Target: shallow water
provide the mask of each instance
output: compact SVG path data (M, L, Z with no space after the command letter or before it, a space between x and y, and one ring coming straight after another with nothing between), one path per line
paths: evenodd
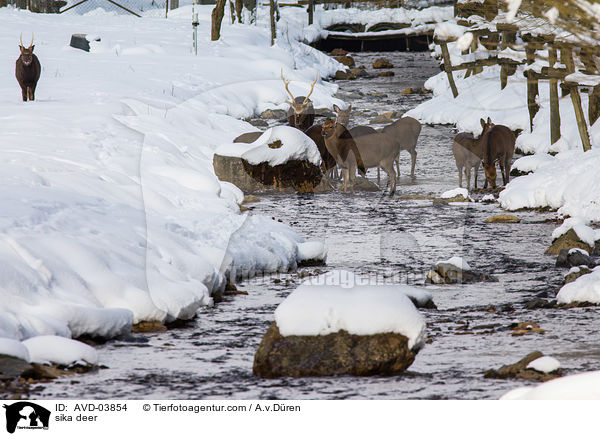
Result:
M554 267L554 257L544 256L554 224L545 222L552 214L518 212L521 224L485 224L485 218L502 211L494 204L471 203L435 207L430 200L402 199L403 194L437 195L457 186L457 174L451 150L452 129L445 126L424 126L419 140L416 179L409 178L410 155L401 154L401 174L395 198L379 193L300 195L263 194L251 213L270 215L292 225L307 238L324 240L330 248L326 267L299 268L300 274L343 268L383 280L422 286L433 294L438 310L423 309L430 339L406 374L393 377L344 377L265 380L252 376L253 354L272 320L275 308L302 280L296 272L253 279L237 287L248 292L199 311L199 316L185 327L161 333L132 335L141 342L113 341L98 347L107 370L63 379L47 385L41 396L54 398L269 399L496 399L509 389L533 382L485 379L483 371L515 362L536 349L557 358L567 373L598 369L600 342L597 308L526 310L522 302L541 294L552 298L562 282L562 271ZM340 96L364 113L354 118L361 124L378 112L409 109L428 96L399 94L405 87L421 88L423 80L440 70L426 53L385 53L397 67L395 77L341 83ZM424 285L424 276L432 263L457 255L464 257L474 268L494 274L499 282L441 286ZM512 337L509 325L516 321L536 321L547 333ZM368 64L383 54L358 54L358 64ZM376 172L370 169L368 177L376 182Z

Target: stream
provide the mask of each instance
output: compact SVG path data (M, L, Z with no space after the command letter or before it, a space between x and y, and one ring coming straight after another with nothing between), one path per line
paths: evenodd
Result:
M435 196L458 186L458 178L451 147L455 132L449 126L424 126L420 135L415 179L410 179L410 156L404 151L400 160L401 175L394 198L382 192L330 193L314 195L259 194L261 201L250 205L251 212L271 216L293 226L304 238L324 240L330 248L326 266L301 268L296 272L259 277L237 285L249 295L227 296L222 303L200 309L197 318L186 325L157 333L134 333L129 340L113 340L97 347L106 368L93 373L62 378L45 385L40 398L132 399L496 399L512 388L534 383L530 381L485 379L482 372L516 362L535 349L558 359L566 374L598 369L600 357L600 331L597 327L598 308L549 309L527 310L523 303L535 297L552 298L561 285L564 271L554 267L555 257L542 254L551 242L551 234L556 225L552 213L522 211L515 213L522 221L518 224L486 224L485 218L502 212L497 204L475 203L436 206L431 199L415 199L414 195ZM407 372L394 377L356 377L352 376L265 380L252 375L253 356L272 319L277 305L303 281L303 276L343 268L384 281L423 287L432 294L438 309L420 309L427 321L429 340ZM353 54L357 64L370 66L375 58L385 56L395 65L395 76L340 82L339 98L351 103L357 112L350 122L364 124L378 113L408 110L430 96L400 93L406 88L422 88L425 79L440 71L428 53L393 52ZM425 275L433 263L461 255L473 268L495 275L499 282L452 285L424 285ZM547 332L513 336L510 324L520 321L534 321ZM367 175L373 182L378 180L373 168ZM388 177L382 172L382 186Z

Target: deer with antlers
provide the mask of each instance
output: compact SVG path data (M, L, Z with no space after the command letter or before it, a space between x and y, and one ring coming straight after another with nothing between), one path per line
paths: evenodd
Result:
M302 96L294 97L289 88L290 81L286 81L281 70L281 77L284 83L286 91L292 99L287 101L290 105L287 116L289 125L303 131L305 131L313 125L315 117L314 108L312 102L309 98L313 91L318 78L318 72L314 82L312 82L310 90L307 96Z
M33 33L30 47L24 47L21 33L19 49L20 47L20 55L16 62L15 74L22 91L22 98L24 102L35 100L35 89L41 73L41 66L37 56L33 53L34 47L33 40L34 42Z

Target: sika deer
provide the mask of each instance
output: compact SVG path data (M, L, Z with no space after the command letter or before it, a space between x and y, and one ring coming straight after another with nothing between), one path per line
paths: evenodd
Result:
M337 163L342 169L344 180L344 191L346 191L349 184L352 190L357 165L362 168L361 173L366 168L381 166L390 178L390 195L394 194L396 186L396 176L393 164L399 152L396 142L389 136L378 132L353 138L349 131L342 125L328 118L323 124L322 129L327 149L335 158ZM354 153L349 153L350 149Z
M514 152L516 139L512 130L505 126L501 125L494 125L489 117L486 124L482 118L480 121L485 130L482 134L483 142L483 163L486 179L485 188L489 182L491 188L496 188L496 168L495 164L497 160L501 170L504 186L509 182L511 163Z
M403 117L382 129L382 133L389 136L394 139L398 148L398 153L403 150L408 151L411 156L411 178L415 177L414 173L415 169L417 155L416 146L421 129L421 123L417 120L411 117Z
M41 66L37 56L33 52L34 48L33 39L33 34L31 43L29 47L23 47L22 34L21 33L19 49L20 47L20 55L16 62L15 75L22 91L22 98L24 102L35 100L35 89L41 73Z
M289 81L286 81L281 70L281 77L284 83L286 91L292 99L287 101L290 105L287 116L289 125L303 131L305 131L313 125L315 117L314 108L312 102L309 98L313 91L318 78L318 73L314 81L311 85L311 89L307 96L302 96L294 97L289 88Z
M481 164L483 153L483 143L482 139L483 133L479 138L475 139L473 135L469 133L461 132L456 135L454 139L452 148L457 168L459 172L459 186L462 187L463 167L467 182L467 189L470 191L471 169L475 169L474 182L474 186L477 190L477 185L478 171ZM484 126L484 132L486 129Z

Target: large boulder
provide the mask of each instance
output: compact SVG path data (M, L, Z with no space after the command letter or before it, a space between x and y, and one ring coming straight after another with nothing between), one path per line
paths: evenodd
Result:
M396 333L383 333L363 336L351 334L343 330L326 335L312 336L281 336L277 323L273 322L261 342L254 360L253 374L267 378L287 377L328 376L346 374L359 376L380 375L391 375L401 373L413 363L417 352L409 349L407 337Z
M269 190L288 192L295 191L304 193L317 191L321 192L332 189L323 177L320 167L321 158L316 144L300 130L287 126L279 126L269 129L260 135L258 131L246 133L253 142L238 141L241 137L236 138L235 143L224 145L217 150L213 158L213 165L215 173L220 180L229 182L235 185L245 193Z
M571 228L566 232L561 235L553 241L552 245L546 250L545 254L551 254L558 255L561 250L565 249L569 250L574 248L578 248L584 250L590 254L593 252L593 247L587 243L581 240L577 233L575 229Z
M268 378L283 377L328 376L346 374L362 376L399 374L411 365L417 353L425 345L426 331L426 322L409 297L425 302L432 296L416 288L403 285L378 285L367 277L361 277L347 271L336 270L311 278L304 282L281 303L275 312L275 320L263 338L255 356L253 371L255 375Z

